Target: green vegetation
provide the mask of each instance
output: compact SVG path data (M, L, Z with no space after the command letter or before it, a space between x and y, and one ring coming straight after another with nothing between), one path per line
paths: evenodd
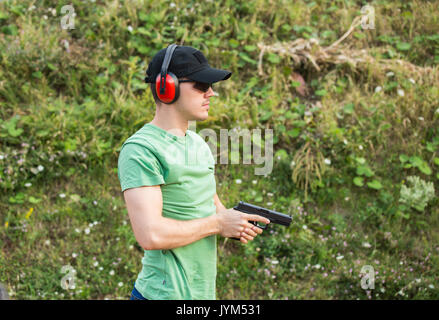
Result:
M293 215L291 227L272 226L248 245L218 237L218 263L217 295L219 299L439 299L439 246L439 96L439 10L434 1L369 1L375 10L375 30L357 27L325 56L322 52L346 33L367 1L266 1L150 1L144 0L70 1L75 10L74 30L61 29L62 3L55 1L0 1L0 282L7 284L12 299L127 299L140 267L143 254L132 233L117 175L117 156L123 142L154 116L153 98L142 78L153 55L172 42L200 48L213 66L233 71L232 78L215 86L219 96L212 99L209 120L197 124L197 129L272 128L274 133L274 169L267 177L254 175L255 165L216 164L217 193L227 208L242 200ZM76 271L75 289L64 290L60 285L64 265L71 265ZM279 48L290 48L295 40L309 45L309 56L296 58ZM361 269L368 264L375 272L374 290L361 288Z

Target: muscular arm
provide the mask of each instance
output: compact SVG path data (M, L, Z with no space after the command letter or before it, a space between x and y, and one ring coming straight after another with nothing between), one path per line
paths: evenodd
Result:
M163 217L162 212L163 203L161 190L160 186L147 186L128 189L123 192L133 231L136 239L140 246L146 250L160 250L181 247L211 235L219 234L225 237L240 237L243 244L252 239L263 231L257 228L253 232L253 225L247 221L249 220L262 222L268 224L269 220L258 215L251 215L239 212L233 209L226 209L215 193L214 200L217 209L215 214L208 217L190 220L179 220Z
M179 220L167 218L162 216L162 195L160 186L144 186L146 187L134 188L124 191L124 196L129 216L134 234L140 246L146 250L151 250L170 249L186 245L211 235L219 233L218 221L215 214L209 217L190 220Z

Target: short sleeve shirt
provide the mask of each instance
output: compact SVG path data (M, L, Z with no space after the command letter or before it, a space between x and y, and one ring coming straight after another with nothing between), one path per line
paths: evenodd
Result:
M162 215L170 219L187 220L207 217L216 213L214 198L216 191L216 183L214 173L215 162L209 147L202 137L193 131L187 130L185 136L177 136L148 122L123 143L118 160L118 175L122 192L128 189L145 186L160 185L162 193L163 205ZM145 298L153 300L182 299L216 299L215 286L217 267L217 258L216 235L211 235L188 245L168 250L145 250L142 262L143 267L135 283L136 288Z

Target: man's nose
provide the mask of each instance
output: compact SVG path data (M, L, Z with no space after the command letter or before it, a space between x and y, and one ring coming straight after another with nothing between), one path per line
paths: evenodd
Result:
M206 94L204 95L209 97L215 95L215 93L211 85L209 88L209 90L205 93Z

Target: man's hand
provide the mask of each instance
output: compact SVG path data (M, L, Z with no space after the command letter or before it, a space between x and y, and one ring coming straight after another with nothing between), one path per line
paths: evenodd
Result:
M239 238L242 243L247 243L255 238L259 234L261 234L263 230L248 222L251 221L255 221L260 222L265 224L269 224L270 222L267 218L257 215L246 214L231 208L232 209L223 209L218 211L217 215L219 234L224 237Z

